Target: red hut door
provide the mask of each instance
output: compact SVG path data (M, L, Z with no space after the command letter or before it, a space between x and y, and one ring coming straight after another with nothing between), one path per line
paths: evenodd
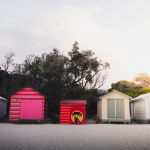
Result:
M42 100L21 100L21 106L20 115L20 119L42 119Z
M70 116L71 114L70 119L70 124L84 124L84 106L82 105L70 104Z

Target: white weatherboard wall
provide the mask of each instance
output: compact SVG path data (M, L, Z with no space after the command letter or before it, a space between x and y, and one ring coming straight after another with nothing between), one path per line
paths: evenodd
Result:
M146 94L141 95L131 100L130 101L130 107L131 113L131 117L135 117L133 118L143 121L141 120L145 121L150 120L150 93L146 93Z
M131 117L134 117L134 112L132 111L134 111L133 107L133 103L134 102L130 103L130 105Z
M145 100L145 108L146 120L150 119L150 97L146 97Z
M0 120L4 115L5 117L7 106L7 101L1 100L0 101Z
M138 100L140 101L135 101L134 104L134 117L135 119L144 120L146 119L145 108L145 100Z
M97 117L100 119L102 119L102 99L100 99L97 103Z

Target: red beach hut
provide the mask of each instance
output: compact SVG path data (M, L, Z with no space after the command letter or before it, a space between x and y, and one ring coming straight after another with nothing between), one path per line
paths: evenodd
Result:
M29 86L27 86L22 89L16 92L10 96L10 105L9 116L9 120L31 120L35 119L44 121L44 115L47 110L48 106L48 102L45 100L46 96L45 96L31 87Z
M87 101L85 100L64 100L60 101L60 124L85 124L86 120L86 107Z

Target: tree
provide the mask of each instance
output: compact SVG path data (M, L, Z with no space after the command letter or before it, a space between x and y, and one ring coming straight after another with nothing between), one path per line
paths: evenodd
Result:
M53 49L53 52L52 52L48 54L43 54L41 57L42 63L41 68L42 66L42 75L43 81L42 86L42 90L45 95L47 95L49 102L50 110L52 114L53 110L59 110L59 104L60 100L64 99L66 95L67 91L67 88L70 83L68 83L70 79L69 78L67 75L66 67L67 67L68 60L65 56L61 55L58 49Z
M133 80L134 82L138 83L147 88L150 87L150 76L148 74L142 73L140 73L136 75Z
M121 92L127 95L132 97L133 98L134 98L143 94L150 93L150 88L145 88L137 90L130 88L125 88L127 89L123 89Z
M4 94L8 93L7 92L6 89L7 83L8 85L10 75L9 74L9 70L8 72L9 67L15 65L13 63L14 59L12 58L15 56L15 52L14 54L11 50L11 52L5 55L4 57L5 59L2 63L0 69L0 80L1 84L0 82L0 88L2 88Z
M93 89L96 87L99 88L103 85L106 80L107 75L107 68L110 68L110 64L106 62L106 63L103 64L101 60L99 61L98 62L97 57L93 57L95 53L90 50L85 50L79 51L78 43L76 40L75 42L72 49L68 54L70 57L70 61L69 59L70 64L69 68L67 70L69 75L71 76L72 80L71 86L72 88L78 84L78 85L84 89L84 88L88 88ZM104 72L105 70L106 72ZM102 73L103 72L105 73Z
M121 80L115 83L112 83L111 86L112 87L108 90L111 91L114 89L115 90L122 91L122 90L127 88L138 89L136 90L141 89L144 87L136 84L137 83L126 81L128 80Z
M27 85L29 85L36 88L37 89L36 85L35 87L34 84L34 78L32 72L32 68L33 70L34 65L31 64L35 61L34 60L35 56L32 54L27 56L26 56L25 60L21 63L16 63L14 64L14 68L12 72L13 79L12 83L13 89L12 87L11 93L13 93L13 91L19 90L21 88Z
M94 58L94 53L90 50L84 50L80 51L78 46L78 42L74 42L71 52L70 50L67 56L62 55L58 49L54 48L52 53L45 53L40 56L28 55L22 63L13 64L14 53L9 53L11 54L6 56L6 62L2 65L6 69L0 70L0 75L5 71L5 80L9 78L11 82L6 81L9 84L5 84L5 91L7 87L9 94L14 92L27 85L29 85L33 87L42 93L47 96L51 113L55 110L59 111L59 104L61 100L65 98L70 99L85 99L89 101L88 109L96 109L96 102L99 96L98 88L100 88L105 82L108 74L106 70L110 68L110 63L102 63L102 60L98 61L96 56ZM15 66L14 67L13 71L6 73L7 69L11 65ZM3 80L0 79L0 86L3 87Z
M107 91L110 92L114 89L115 90L117 90L127 95L132 97L133 98L134 98L140 95L145 94L150 92L150 89L148 88L142 88L144 87L133 82L130 82L125 80L121 80L115 83L112 83L111 86L113 88L111 88Z

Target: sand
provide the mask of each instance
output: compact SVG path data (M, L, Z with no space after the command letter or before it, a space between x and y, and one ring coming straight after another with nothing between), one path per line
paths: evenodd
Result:
M6 124L0 123L0 150L10 150L14 149L19 150L76 150L80 149L91 150L100 150L127 149L138 150L150 149L150 125L127 125L121 124L117 125L113 124L96 124L76 125L72 125L38 124Z

